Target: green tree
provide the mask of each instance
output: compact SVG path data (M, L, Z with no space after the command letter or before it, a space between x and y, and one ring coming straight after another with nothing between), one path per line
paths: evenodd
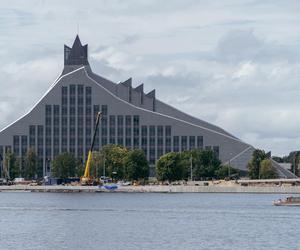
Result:
M183 179L187 180L191 178L191 162L192 164L193 170L193 174L194 176L195 168L195 161L197 153L197 151L195 150L191 151L184 151L180 153L180 164L182 165L183 169Z
M224 166L220 166L215 172L215 176L219 179L224 179L228 178L230 172L230 176L237 176L239 173L240 172L236 169L228 165L222 165Z
M82 160L77 159L76 162L75 172L74 176L76 177L80 177L84 175L85 166L82 161Z
M94 151L92 155L92 158L90 168L91 166L90 172L91 176L98 177L100 177L102 174L103 170L103 166L102 161L103 163L103 158L100 152L98 151Z
M112 144L108 144L110 145L105 145L101 150L100 152L103 158L103 165L105 165L105 169L106 175L111 177L115 179L124 179L124 160L128 153L128 151L125 147L118 145Z
M37 156L34 149L33 150L32 148L27 151L24 161L24 177L30 179L34 179L37 174Z
M158 180L163 181L167 180L170 181L182 180L184 178L184 174L185 170L181 160L180 153L172 152L164 155L160 157L161 158L157 161L156 168L156 176Z
M194 176L196 180L212 178L216 177L215 174L216 170L218 170L220 166L221 162L220 161L212 150L197 150L193 155L193 168Z
M260 164L265 158L266 160L266 155L265 151L259 149L255 149L253 153L250 161L248 164L248 170L249 170L248 174L251 179L259 179L260 177Z
M278 175L276 170L272 165L272 164L271 160L267 159L265 159L261 161L260 166L260 177L263 179L273 179L278 178Z
M144 153L142 150L131 150L124 159L125 173L124 177L128 180L135 180L144 179L148 178L149 174L149 167L148 162Z
M17 177L20 177L21 174L19 161L16 157L14 153L10 152L7 152L5 156L5 158L3 164L3 176L7 178L13 179Z
M73 155L73 154L65 152L55 157L52 164L52 172L53 176L59 178L63 178L74 177L77 163L75 158Z

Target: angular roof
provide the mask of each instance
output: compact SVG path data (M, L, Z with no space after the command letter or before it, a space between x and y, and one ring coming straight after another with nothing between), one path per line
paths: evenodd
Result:
M87 44L83 46L78 35L76 35L76 37L72 46L72 48L68 47L66 44L64 47L64 65L89 65L88 60L88 46Z

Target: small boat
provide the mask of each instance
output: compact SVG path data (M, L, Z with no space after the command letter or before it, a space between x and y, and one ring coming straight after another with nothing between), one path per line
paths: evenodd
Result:
M107 190L113 191L117 189L118 189L118 185L114 184L108 184L101 187L104 188Z
M284 199L285 200L280 199L276 201L275 200L273 204L276 206L300 206L300 197L291 196Z

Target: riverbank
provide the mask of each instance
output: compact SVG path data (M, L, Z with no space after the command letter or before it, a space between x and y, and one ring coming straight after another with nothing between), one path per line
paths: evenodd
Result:
M156 185L134 186L120 186L114 191L109 190L95 186L64 186L60 185L42 186L18 185L12 185L10 186L0 186L0 192L44 192L63 193L92 192L98 192L139 193L258 193L270 193L287 194L289 193L300 194L300 186L251 186L229 185L218 185L204 186L182 185Z

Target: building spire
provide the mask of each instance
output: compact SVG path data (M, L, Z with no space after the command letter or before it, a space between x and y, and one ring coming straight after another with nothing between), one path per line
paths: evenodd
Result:
M64 48L64 65L89 65L88 60L88 46L87 44L83 46L78 35L78 33L71 48L65 45Z

